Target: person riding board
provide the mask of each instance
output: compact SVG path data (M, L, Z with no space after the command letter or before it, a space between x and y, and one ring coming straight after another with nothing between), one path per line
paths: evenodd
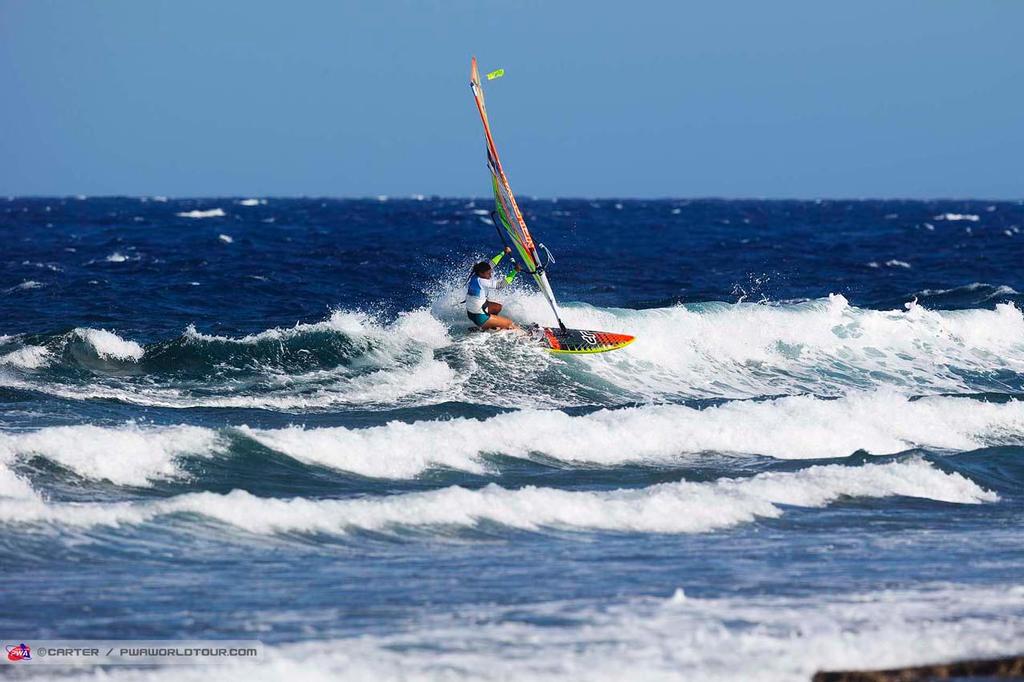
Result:
M503 252L488 260L474 264L467 286L466 304L467 316L480 330L497 329L519 329L511 319L499 316L503 306L499 303L487 300L489 292L501 289L512 283L521 269L518 263L514 264L514 271L496 282L492 281L493 267L498 265L505 255L511 253L511 248L506 246Z

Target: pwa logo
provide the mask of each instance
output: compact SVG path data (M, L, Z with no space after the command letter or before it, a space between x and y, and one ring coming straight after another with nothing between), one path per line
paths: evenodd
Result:
M21 643L16 645L10 645L6 646L7 657L9 661L20 661L31 660L31 649L26 643Z

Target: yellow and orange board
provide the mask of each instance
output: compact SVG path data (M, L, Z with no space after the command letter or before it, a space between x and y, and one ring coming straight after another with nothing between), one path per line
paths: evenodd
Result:
M597 353L609 351L625 347L634 341L636 337L629 335L599 331L570 329L563 330L545 327L542 331L544 332L544 340L552 352L561 353Z

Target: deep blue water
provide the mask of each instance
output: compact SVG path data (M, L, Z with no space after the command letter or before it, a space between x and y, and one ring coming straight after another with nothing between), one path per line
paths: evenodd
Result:
M552 356L512 333L471 335L459 304L468 267L500 247L484 200L17 198L0 202L0 545L4 597L0 636L9 638L257 638L269 645L265 664L219 670L218 676L250 680L320 675L342 679L807 679L815 669L889 666L1024 650L1024 317L1024 203L979 201L527 200L522 205L536 236L557 256L549 274L570 326L635 334L638 341L622 351L590 357ZM545 301L524 280L503 297L507 313L522 322L552 323ZM106 670L114 678L207 678L203 669Z

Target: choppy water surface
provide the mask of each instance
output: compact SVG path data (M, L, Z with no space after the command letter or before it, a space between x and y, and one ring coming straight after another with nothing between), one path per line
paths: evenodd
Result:
M4 638L256 638L268 643L268 662L218 671L245 680L321 675L349 679L806 679L816 668L878 667L1020 652L1024 645L1024 316L1024 205L1004 202L844 202L537 200L524 202L528 220L558 259L549 272L569 325L635 334L639 340L623 351L588 357L553 356L508 334L471 334L459 304L469 264L499 248L485 202L462 199L405 200L52 198L0 200L0 530ZM524 280L505 296L506 311L518 320L551 323L545 303ZM105 671L115 679L204 677L209 671L178 668Z

